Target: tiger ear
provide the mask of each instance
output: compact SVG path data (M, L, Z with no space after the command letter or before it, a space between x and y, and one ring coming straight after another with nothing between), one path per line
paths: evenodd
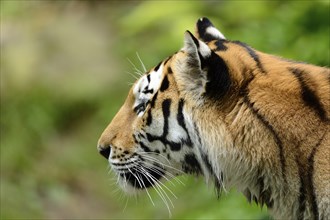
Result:
M178 88L185 95L187 95L198 103L202 102L206 96L218 99L228 91L231 84L228 67L222 58L213 52L206 43L197 39L188 31L186 31L184 37L184 46L182 50L183 55L179 56L175 66Z
M213 40L224 40L226 39L222 33L216 28L214 26L211 21L207 18L203 17L198 20L196 24L196 35L198 38L199 39L205 42L209 42Z
M193 68L196 68L196 70L201 70L205 67L203 62L211 55L211 49L203 42L194 37L194 36L191 32L187 31L186 31L184 37L184 46L183 50L187 53L189 59L188 60L188 65Z
M204 42L200 41L196 38L187 30L184 35L184 46L182 50L183 54L184 52L183 60L178 61L176 67L177 77L177 81L180 91L185 94L191 97L199 99L205 91L205 86L207 82L207 76L206 72L207 66L208 61L212 54L211 50Z

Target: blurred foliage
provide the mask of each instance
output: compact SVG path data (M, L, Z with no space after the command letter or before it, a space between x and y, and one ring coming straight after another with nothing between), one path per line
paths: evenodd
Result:
M99 156L96 150L97 139L123 102L129 88L128 83L134 81L133 77L125 72L135 72L127 57L140 68L136 55L138 51L148 69L181 48L184 30L194 30L194 24L199 17L208 16L228 39L243 41L259 50L288 58L325 66L329 66L329 1L124 1L37 1L1 0L1 64L1 128L1 200L0 215L1 219L21 218L144 218L168 218L168 211L154 191L150 193L155 202L154 207L144 193L134 199L125 197L114 183L113 174L108 175L107 162ZM213 192L206 187L202 179L195 180L190 177L181 177L186 186L179 185L175 187L168 185L179 198L173 200L173 218L194 218L198 219L213 218L233 218L260 219L267 218L266 209L261 209L255 205L249 205L243 196L234 191L224 195L217 201Z

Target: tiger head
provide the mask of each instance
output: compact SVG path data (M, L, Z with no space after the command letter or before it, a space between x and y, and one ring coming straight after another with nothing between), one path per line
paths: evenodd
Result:
M203 163L198 162L207 159L200 149L201 141L198 125L193 121L195 111L200 111L203 105L211 106L218 97L225 96L231 87L227 68L223 60L216 51L227 50L226 40L222 33L215 28L207 18L200 18L196 26L196 37L188 31L184 34L184 47L178 52L164 60L137 80L130 90L125 102L99 139L98 144L98 150L109 162L112 168L118 176L121 187L126 191L130 192L158 185L161 179L167 180L183 173L196 174L202 174L208 178L214 178L218 180L222 177L207 177L207 170L212 168L209 162Z
M243 61L246 54L236 48L247 50L244 44L227 41L222 33L214 27L212 23L206 18L202 18L197 21L196 28L196 37L188 31L184 34L184 47L178 52L164 60L137 80L130 90L127 99L112 121L104 131L98 141L98 150L106 158L117 175L121 186L124 190L130 192L158 185L161 179L167 180L183 173L202 175L208 180L215 181L217 186L221 185L221 172L212 165L209 150L202 147L208 141L202 137L213 133L224 142L230 143L224 129L221 133L221 123L217 122L221 116L214 113L214 108L220 105L225 109L230 109L235 101L235 93L239 93L237 87L231 78L237 77L236 81L240 83L239 77L229 73L238 72L238 68L244 68L244 61L238 62L234 65L225 65L231 62L227 57L240 57ZM210 122L208 127L203 127L203 121L212 121L217 124L217 135Z

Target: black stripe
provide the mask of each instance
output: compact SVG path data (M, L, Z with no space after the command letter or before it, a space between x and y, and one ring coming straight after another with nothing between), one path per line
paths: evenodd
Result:
M205 66L207 66L207 81L205 89L205 95L215 100L221 100L222 97L227 94L230 89L232 84L228 68L224 60L219 56L212 51L211 56L206 59L205 60Z
M162 110L164 119L163 136L166 137L168 133L168 119L170 115L170 111L171 101L170 99L165 99L162 104Z
M149 142L158 141L162 142L165 146L169 146L172 152L173 151L177 151L181 150L182 144L181 142L173 142L166 139L167 138L162 135L163 136L156 136L149 133L147 133L146 132L147 138Z
M229 48L224 44L228 42L229 41L224 40L217 40L215 43L215 44L217 48L216 47L215 51L225 51Z
M304 214L306 207L306 199L307 191L306 184L305 173L303 167L299 161L298 157L296 157L296 162L298 169L299 178L300 182L299 193L299 199L298 197L299 204L297 218L300 220L304 219Z
M304 219L306 211L307 200L308 198L309 204L311 208L313 219L319 219L319 216L317 202L316 197L313 180L314 164L314 157L316 152L325 136L326 132L325 132L312 149L312 150L309 157L307 158L307 162L299 162L305 158L300 158L299 154L296 155L296 164L297 164L300 183L298 200L299 204L297 212L297 219ZM297 149L299 147L298 146L305 140L301 140L297 145Z
M197 31L199 35L200 39L202 39L204 42L208 42L214 40L219 39L219 37L217 37L206 32L207 28L210 27L214 27L214 25L206 18L202 18L197 21Z
M144 151L145 152L153 152L141 141L140 140L139 144Z
M189 31L187 31L193 40L195 45L196 45L197 48L199 48L199 43L198 39L195 38L193 34Z
M132 135L132 136L134 140L134 143L137 144L138 144L138 141L135 134Z
M211 176L215 176L213 175L215 174L213 169L209 161L208 157L205 153L201 153L201 157L203 161Z
M153 118L152 117L151 108L150 108L147 114L147 116L146 125L149 126L151 125Z
M250 189L246 188L248 189L246 189L242 192L244 196L245 196L249 203L251 203L252 200L251 199L252 197Z
M168 131L168 121L170 114L171 99L165 99L162 104L162 109L164 121L163 130L163 134L160 136L156 136L149 133L146 133L148 141L150 142L157 141L161 141L166 147L166 145L170 146L170 147L172 151L178 151L181 149L182 143L178 143L167 140L166 135L167 137Z
M171 100L169 99L165 99L162 104L162 109L164 121L163 130L163 134L160 136L153 135L149 133L146 133L147 137L147 138L149 142L158 141L162 142L165 146L169 146L172 151L180 151L183 145L187 145L189 147L193 146L192 142L188 133L183 117L182 108L183 110L183 101L180 101L178 108L178 113L177 118L179 125L183 127L183 128L187 133L187 139L183 139L182 138L180 142L174 142L167 139L167 135L169 130L169 126L168 119L169 121L170 112ZM148 117L150 122L152 119L151 112L151 108L148 113L147 124L148 122Z
M158 153L161 152L157 149L153 151L154 150L152 150L147 146L142 141L138 140L135 134L132 135L135 143L136 144L140 146L144 152L153 152ZM147 137L142 133L138 133L137 135L140 139L144 139L149 138ZM124 151L124 154L128 154L128 151ZM133 153L133 156L137 154L135 153ZM140 159L143 160L142 156Z
M219 39L220 38L216 37L215 36L208 33L206 33L205 35L204 33L202 40L205 42L210 42L210 41Z
M140 104L135 107L134 107L133 111L137 113L138 115L142 110L143 112L143 108L144 109L146 104L144 103L140 103Z
M194 123L194 128L196 135L198 139L198 146L196 146L200 149L201 149L202 143L201 137L199 131L195 122Z
M286 184L286 172L285 159L283 149L283 144L277 133L276 133L274 128L265 118L265 117L260 114L258 110L254 107L249 98L248 95L245 95L244 98L244 103L246 103L246 104L252 112L262 123L270 132L273 135L274 139L279 151L279 156L281 167L282 173L282 177Z
M264 191L264 177L260 175L262 174L259 174L262 172L258 171L257 181L257 185L259 188L259 194L258 203L261 203L261 207L263 206L263 202L261 198L263 196L261 196Z
M179 100L178 108L177 119L178 123L185 131L187 135L187 140L184 141L187 146L192 147L193 145L187 128L185 122L183 112L184 100L182 99Z
M260 61L259 57L256 52L256 51L251 48L251 47L246 44L239 41L233 41L231 42L242 47L246 50L251 57L256 63L257 66L261 72L265 74L266 72L263 67L262 63Z
M217 197L218 198L220 198L221 194L222 183L222 174L220 175L221 177L219 180L217 176L218 175L216 175L212 166L206 153L201 152L201 157L211 177L213 177L214 181L214 185Z
M157 99L158 95L158 90L154 95L150 103L150 107L153 108L154 108L156 99Z
M194 124L194 128L196 135L198 139L198 146L197 146L200 152L201 156L202 159L205 165L208 170L210 176L213 177L214 181L215 189L217 197L218 198L220 198L222 185L223 176L222 173L220 174L221 178L219 179L215 173L213 168L211 164L207 154L202 151L201 146L202 144L200 134L197 127L195 123Z
M274 203L273 199L271 197L272 194L271 189L268 185L266 187L265 184L265 180L261 170L258 170L256 177L257 180L256 185L259 189L259 192L258 197L254 196L253 198L256 203L256 204L260 204L261 207L263 207L265 203L268 208L272 208ZM249 195L248 199L251 203L251 193L249 190L245 192L248 197Z
M313 178L314 172L314 157L317 151L325 136L327 132L326 130L325 132L322 137L321 137L317 143L313 148L311 153L308 159L308 163L307 176L310 190L311 196L311 200L312 212L314 216L314 219L319 219L319 215L317 203L315 190Z
M157 72L162 62L160 62L154 69L155 72Z
M170 74L174 73L173 72L171 67L169 66L167 69L167 73Z
M304 79L303 76L305 73L304 71L296 68L288 68L293 74L299 82L301 87L301 95L304 102L304 103L315 111L322 121L327 121L330 119L326 117L326 112L322 104L316 94L309 88Z
M169 81L167 76L166 74L162 82L160 89L161 92L163 92L168 89L169 85Z
M215 36L208 33L206 33L203 35L204 36L200 38L205 42L209 42L213 40L217 39L219 38L215 38Z
M171 56L169 57L165 60L164 65L165 66L168 61L173 57Z
M148 89L147 87L141 92L145 94L151 93L149 94L153 94L154 90L152 89Z
M150 82L150 74L147 74L147 80L149 84Z
M127 170L126 166L132 164L136 163L136 161L127 161L129 162L121 163L110 163L113 165L119 167L123 167L124 165L126 169L124 170Z
M146 136L142 133L140 133L138 134L140 138L146 139Z
M244 96L248 94L249 92L248 93L248 88L250 84L255 78L255 77L252 72L251 70L243 69L243 72L247 74L244 75L244 81L243 81L239 91L239 95L242 96Z
M201 166L200 165L194 154L187 154L186 156L185 154L184 161L182 163L182 168L184 172L191 174L201 174L202 172Z
M151 125L152 121L153 117L152 119L152 114L151 112L154 107L155 103L156 100L158 96L158 92L156 92L151 100L152 101L148 101L147 104L151 103L150 104L150 107L147 113L146 125L148 126Z

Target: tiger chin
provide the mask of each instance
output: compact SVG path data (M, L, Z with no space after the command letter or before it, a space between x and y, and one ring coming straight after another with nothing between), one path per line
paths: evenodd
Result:
M165 199L163 180L167 181L183 174L188 174L204 176L207 182L213 182L219 193L223 187L235 187L245 195L248 201L254 201L262 206L266 205L274 218L281 219L330 219L330 69L285 59L260 52L241 42L228 40L206 17L197 20L195 36L187 30L184 36L184 47L141 76L131 88L125 102L101 136L98 142L98 150L108 161L118 177L121 187L126 191L140 191L155 187Z

